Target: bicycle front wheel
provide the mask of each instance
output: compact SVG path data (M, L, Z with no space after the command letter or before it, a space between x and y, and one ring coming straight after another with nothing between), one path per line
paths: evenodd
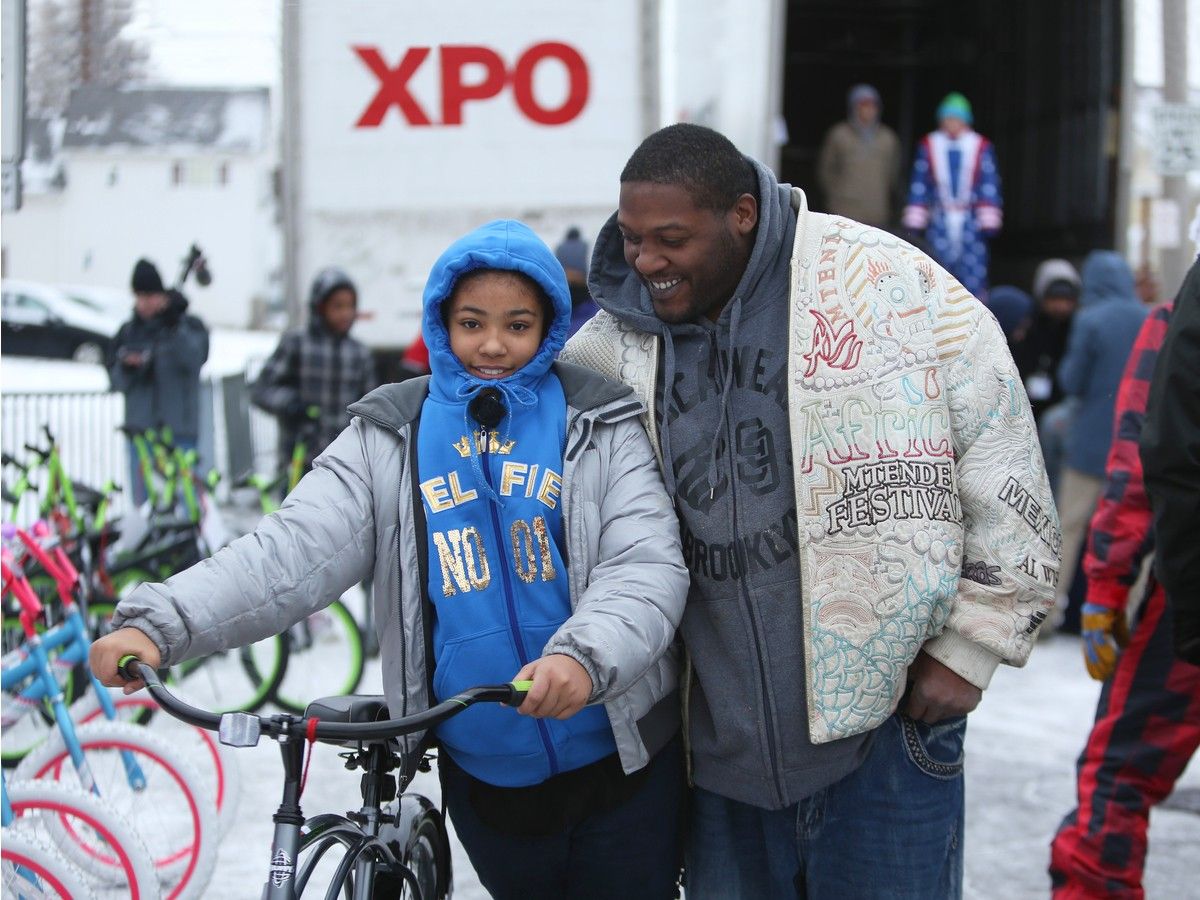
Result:
M288 667L274 695L274 700L282 709L297 715L303 714L308 703L325 696L353 694L361 681L364 668L363 635L354 616L341 600L336 601L292 627L286 634L289 650Z
M196 726L191 726L161 712L157 703L145 690L126 696L119 689L106 689L117 712L118 720L144 725L182 751L200 774L206 789L215 800L222 837L227 833L234 821L240 797L240 779L238 762L232 749L220 743L215 732ZM70 717L78 724L106 720L99 696L93 690L70 707Z
M63 854L73 860L87 859L86 870L103 884L128 890L131 900L155 900L161 896L157 875L150 853L134 828L117 815L97 797L65 783L41 779L28 782L15 782L7 786L10 801L21 827L35 830L55 843Z
M22 829L10 826L4 828L0 849L0 883L3 887L2 896L25 900L37 898L68 900L92 900L95 895L81 873L57 853L45 839L26 833Z
M283 679L288 665L289 647L284 635L275 635L246 647L218 652L171 667L165 680L180 686L193 704L217 713L258 710L271 698Z
M153 858L160 882L171 884L168 900L190 900L200 896L212 873L219 833L212 796L205 792L199 775L169 744L144 728L121 722L102 721L79 727L75 732L97 792L105 803L138 830ZM57 735L30 753L16 770L16 778L43 778L76 783L77 776L61 734ZM91 863L82 856L72 860L85 868ZM69 852L69 841L64 838L57 842ZM129 763L136 773L130 774Z

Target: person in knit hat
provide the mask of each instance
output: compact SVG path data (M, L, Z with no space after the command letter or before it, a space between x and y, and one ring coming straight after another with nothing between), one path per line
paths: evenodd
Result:
M989 256L988 241L1000 231L1002 224L1002 202L1000 181L994 150L989 140L972 129L973 113L970 102L961 94L954 92L944 98L937 110L939 128L924 137L918 146L911 177L908 202L903 215L903 225L912 232L922 234L936 260L976 297L986 301Z
M165 288L157 266L143 257L136 262L131 277L131 287L134 297L134 316L119 329L113 342L108 367L111 387L125 397L125 426L136 431L169 428L173 442L182 449L195 449L199 431L199 399L200 371L208 356L209 340L207 329L199 318L187 313L189 302L179 290ZM148 496L131 442L130 449L130 489L135 503L141 504Z
M828 212L877 227L888 228L893 224L900 186L900 146L895 132L881 121L882 103L878 91L870 84L858 84L848 94L846 119L836 124L827 132L820 151L817 174Z

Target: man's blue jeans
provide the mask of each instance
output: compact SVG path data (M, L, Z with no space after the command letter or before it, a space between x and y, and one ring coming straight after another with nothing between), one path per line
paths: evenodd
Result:
M866 760L854 773L796 804L780 810L765 810L696 788L693 794L685 879L687 900L724 900L796 897L808 900L940 900L962 896L964 800L963 756L966 716L948 719L931 726L895 714L878 728Z

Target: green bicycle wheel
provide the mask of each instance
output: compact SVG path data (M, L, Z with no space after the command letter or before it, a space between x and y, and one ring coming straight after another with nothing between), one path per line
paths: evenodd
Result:
M248 646L217 652L172 666L165 673L170 682L179 685L195 705L220 713L236 711L256 711L271 699L287 670L289 647L283 636L275 635Z
M336 601L294 626L285 635L289 648L289 664L282 680L274 692L273 701L283 709L297 715L302 714L308 703L323 696L353 694L362 680L365 659L362 632L354 616L341 600Z

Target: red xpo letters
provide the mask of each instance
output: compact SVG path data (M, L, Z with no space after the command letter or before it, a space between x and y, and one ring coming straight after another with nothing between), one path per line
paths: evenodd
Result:
M589 93L589 74L586 62L578 51L564 42L543 42L531 46L520 55L510 71L500 55L490 48L471 45L440 45L441 122L435 123L408 90L408 83L430 54L431 47L410 47L394 68L389 67L376 47L354 46L353 50L380 82L377 92L356 123L357 128L378 128L391 105L395 105L411 126L455 126L463 124L463 107L467 102L487 100L500 94L506 86L510 86L518 109L530 120L540 125L562 125L576 118L586 105ZM544 107L533 93L534 74L539 64L554 59L566 68L568 87L565 99L556 107ZM482 68L483 76L469 82L464 81L464 70L473 65Z

